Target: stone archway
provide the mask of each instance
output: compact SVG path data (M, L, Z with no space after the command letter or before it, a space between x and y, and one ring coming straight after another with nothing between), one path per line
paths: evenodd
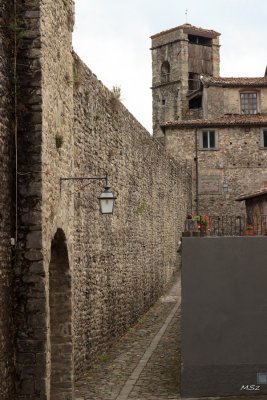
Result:
M50 400L73 400L73 351L72 328L72 311L71 288L71 276L68 253L65 234L61 229L58 229L52 242L51 247L51 259L49 269L49 298L50 320Z

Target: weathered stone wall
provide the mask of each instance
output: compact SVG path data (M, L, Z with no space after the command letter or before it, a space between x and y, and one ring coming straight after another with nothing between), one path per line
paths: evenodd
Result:
M53 388L57 387L55 381L56 353L64 353L61 363L68 370L63 382L68 390L72 390L71 363L66 362L67 357L71 360L72 355L66 350L72 346L66 332L71 322L71 307L68 314L70 319L62 321L61 316L66 307L55 309L54 304L65 304L57 299L55 293L59 284L58 275L62 286L65 281L68 288L71 284L67 277L71 274L68 268L63 268L64 259L71 258L71 251L62 258L54 252L51 258L53 238L58 229L62 228L65 233L58 234L61 238L59 253L66 247L70 247L69 233L72 228L70 206L73 211L72 196L64 192L60 193L60 177L72 169L73 143L71 139L73 118L72 105L73 101L72 74L71 34L73 23L72 1L42 1L22 0L17 2L16 23L17 104L18 132L18 237L16 256L16 296L17 300L15 310L16 336L16 390L18 399L50 398L51 383L53 379ZM52 342L58 333L59 326L62 331L57 350ZM62 269L62 274L54 274L56 269ZM50 308L53 308L53 321L50 317ZM58 364L58 371L64 376L64 372ZM58 326L54 321L57 312Z
M182 98L187 94L188 78L188 51L187 36L181 31L176 31L153 39L152 42L152 78L153 112L153 129L154 135L160 138L163 135L159 125L164 121L177 120L182 114ZM161 68L164 61L168 61L170 65L170 73L169 77L166 77L166 83L162 82L161 72Z
M213 38L213 44L212 48L213 52L212 56L213 64L213 76L215 77L219 77L220 75L220 42L219 38L215 38L214 40Z
M202 102L203 112L203 116L205 119L212 118L219 115L221 117L224 113L224 101L223 88L217 87L213 87L205 88L204 86L203 93L203 98ZM240 99L239 102L240 104Z
M105 350L111 341L126 330L138 317L144 313L160 294L177 268L177 247L181 233L186 212L191 210L188 190L190 186L186 171L177 167L176 163L170 159L161 145L153 139L125 108L97 79L93 73L75 56L75 74L79 82L75 89L75 157L75 175L86 176L102 176L108 171L112 188L118 196L114 216L102 216L99 212L98 197L103 187L102 183L91 182L79 191L85 184L77 184L75 192L74 285L75 366L78 376L94 358Z
M189 73L202 74L210 74L214 76L219 76L220 66L220 52L219 37L211 39L211 47L201 46L203 45L189 43L188 34L184 28L188 28L191 25L184 25L175 30L171 30L162 34L152 36L152 84L153 106L153 135L163 140L163 133L160 126L167 122L182 119L193 119L194 117L201 118L202 114L201 108L193 109L189 109L189 103L188 92L190 85L194 84L196 89L200 89L200 82L194 81L189 81ZM162 63L168 61L170 68L170 75L162 78L161 73Z
M72 251L73 239L72 235L73 227L73 195L75 191L75 185L69 186L64 183L60 186L60 178L71 176L74 172L73 111L73 82L72 31L74 20L73 1L61 1L45 0L41 6L42 68L42 111L43 115L42 134L42 166L43 170L42 189L42 214L43 264L46 280L47 294L46 298L47 336L46 359L48 395L59 396L54 398L60 399L71 398L73 390L72 314L72 280L73 258Z
M35 399L45 394L45 382L44 377L46 369L45 361L46 357L45 343L46 331L45 281L42 266L42 228L41 223L42 191L42 162L41 155L42 131L41 63L40 16L39 1L19 0L16 4L16 46L15 51L16 57L17 107L16 111L18 126L17 132L18 142L18 241L16 248L15 273L16 285L15 321L16 327L16 355L15 359L16 365L16 399Z
M0 301L0 396L1 400L11 399L13 391L13 381L12 377L14 361L13 346L12 295L12 281L11 250L12 224L11 202L12 190L12 155L14 132L14 128L11 122L11 109L14 98L12 95L12 74L11 49L11 43L14 38L14 33L11 28L11 6L8 2L0 0L0 5L0 180L1 184L0 199Z
M77 378L95 358L104 351L113 339L124 332L156 299L165 287L178 266L176 253L184 219L191 206L190 197L190 178L187 172L166 155L163 147L150 136L134 118L82 63L76 56L73 64L71 37L74 19L73 1L64 0L17 0L13 21L7 19L6 2L0 2L1 17L3 22L0 32L0 66L1 88L0 142L2 159L0 175L3 190L0 195L1 241L0 246L1 268L0 272L1 340L0 379L1 399L8 400L64 399L73 397L74 367ZM99 214L97 197L102 189L102 184L94 180L87 185L76 181L60 181L67 176L102 175L109 171L112 187L118 196L114 217L105 217ZM11 281L11 236L17 237L14 255L14 270L15 296L14 309L15 343L13 347ZM18 183L18 191L12 190L11 157L17 155L17 174L13 177ZM17 224L12 220L11 205L16 203ZM8 47L7 35L12 37L12 51ZM10 104L14 99L13 114L9 117ZM12 146L13 138L17 139L17 153ZM11 84L9 77L10 68L15 75ZM12 395L12 382L15 386L16 395ZM12 371L14 358L16 373Z
M225 114L241 114L240 93L245 91L250 92L256 92L258 95L258 112L263 113L261 114L267 113L267 88L241 87L232 88L230 87L225 88L223 87L211 86L204 89L204 94L203 109L204 117L209 119L224 115Z
M215 129L218 134L218 150L201 150L199 141L201 129L197 130L197 135L195 129L167 129L165 137L166 150L179 162L186 162L192 166L193 174L193 195L196 200L196 156L198 160L198 181L199 203L199 212L202 214L217 215L224 214L245 214L245 208L242 202L236 202L235 199L244 193L249 193L260 189L263 182L267 180L267 150L260 147L260 136L261 128L226 127ZM223 193L223 185L224 179L228 184L228 193ZM196 135L198 151L196 151Z
M186 97L188 89L188 35L181 29L156 37L152 39L152 84L153 106L153 135L159 138L163 136L160 126L163 122L178 120L186 115L188 108L188 101ZM170 65L170 74L168 78L168 83L162 82L161 72L161 68L164 61L168 61Z

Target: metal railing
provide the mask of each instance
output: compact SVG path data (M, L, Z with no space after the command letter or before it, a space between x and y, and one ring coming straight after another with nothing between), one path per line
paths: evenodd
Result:
M249 218L245 216L228 215L218 216L213 216L201 215L203 216L198 216L191 219L187 219L185 223L185 232L187 232L189 236L244 236L267 235L267 215L261 215L257 217Z

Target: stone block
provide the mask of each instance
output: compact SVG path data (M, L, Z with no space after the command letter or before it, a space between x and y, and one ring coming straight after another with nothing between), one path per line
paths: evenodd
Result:
M42 249L42 232L40 231L35 231L29 233L26 238L27 239L26 246L29 249Z
M39 261L43 259L43 255L42 252L34 249L30 249L24 253L25 260L26 259L30 261Z
M28 377L28 378L21 381L21 385L20 392L22 395L34 395L34 382L33 377Z

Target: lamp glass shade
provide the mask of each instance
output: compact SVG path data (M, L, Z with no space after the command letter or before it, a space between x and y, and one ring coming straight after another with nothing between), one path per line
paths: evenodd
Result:
M114 205L116 198L113 192L109 190L111 188L107 187L106 187L99 197L100 205L100 209L102 214L113 214Z

